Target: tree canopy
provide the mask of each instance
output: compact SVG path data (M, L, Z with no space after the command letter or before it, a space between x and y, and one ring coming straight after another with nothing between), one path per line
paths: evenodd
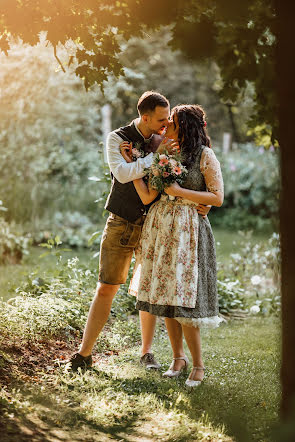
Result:
M233 0L177 0L173 2L166 0L125 0L121 1L107 0L85 0L81 2L74 0L1 0L0 30L1 28L0 48L7 54L9 50L9 39L20 37L24 43L35 45L39 40L39 33L46 30L46 38L63 70L76 61L75 73L83 79L87 89L96 83L100 85L112 74L117 77L124 74L121 53L121 42L133 36L146 36L150 30L165 25L171 26L171 39L169 43L173 49L181 49L190 60L213 58L219 66L223 84L220 93L223 99L230 103L240 99L248 84L252 83L255 93L255 106L251 126L262 135L269 136L273 143L277 137L276 104L274 89L274 51L276 39L276 18L272 0L246 0L240 3ZM58 52L59 43L67 49L67 57L60 58Z

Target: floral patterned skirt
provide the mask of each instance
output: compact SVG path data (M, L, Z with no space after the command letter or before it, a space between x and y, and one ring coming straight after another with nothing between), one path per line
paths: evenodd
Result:
M204 219L198 215L196 204L188 200L177 198L171 200L164 194L150 209L145 221L140 242L136 252L136 263L132 280L130 285L129 292L137 296L137 308L159 316L174 318L185 325L194 326L206 325L216 327L222 321L218 316L218 305L216 281L216 265L215 244L210 223L207 217Z

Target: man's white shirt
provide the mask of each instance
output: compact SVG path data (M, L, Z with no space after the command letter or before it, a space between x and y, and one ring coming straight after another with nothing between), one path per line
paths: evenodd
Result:
M122 184L130 182L136 179L141 178L145 175L144 169L148 168L152 165L153 157L153 153L149 153L146 157L137 159L136 161L129 163L128 164L121 154L119 145L124 141L115 131L109 133L106 143L108 163L111 171L115 178Z

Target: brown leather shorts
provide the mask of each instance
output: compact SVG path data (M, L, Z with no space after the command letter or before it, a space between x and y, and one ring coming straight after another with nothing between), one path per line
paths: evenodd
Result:
M109 214L103 233L100 247L99 266L99 274L98 278L99 282L115 285L118 284L122 284L126 282L133 253L139 241L145 216L143 216L133 223L131 223L124 219L112 213Z

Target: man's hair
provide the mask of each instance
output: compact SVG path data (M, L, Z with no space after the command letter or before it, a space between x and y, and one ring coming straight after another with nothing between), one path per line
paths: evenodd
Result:
M162 95L161 94L154 91L145 91L147 92L143 93L141 97L139 98L137 106L138 112L141 116L147 113L153 112L157 106L165 107L165 108L169 106L169 101Z

